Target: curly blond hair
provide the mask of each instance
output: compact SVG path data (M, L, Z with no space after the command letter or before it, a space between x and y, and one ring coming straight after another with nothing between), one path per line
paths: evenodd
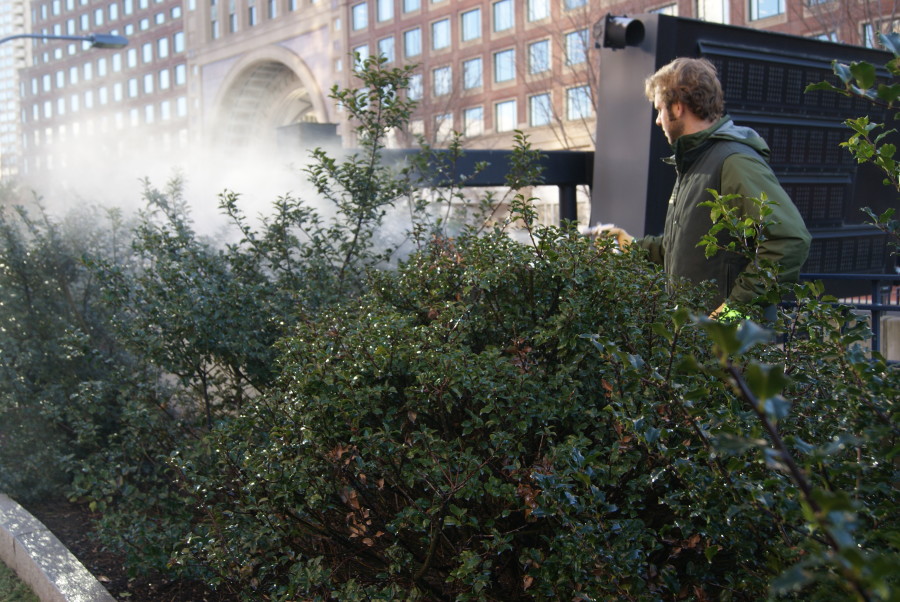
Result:
M676 102L682 103L699 118L705 120L716 120L724 114L724 97L715 66L709 60L702 58L689 58L681 57L674 60L661 68L645 80L645 92L649 101L654 102L658 93L667 110Z

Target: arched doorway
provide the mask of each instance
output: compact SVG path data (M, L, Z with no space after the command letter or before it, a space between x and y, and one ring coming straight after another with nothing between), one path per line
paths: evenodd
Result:
M211 128L214 144L220 148L243 149L264 147L275 148L278 129L302 123L323 123L328 121L326 106L320 87L303 61L290 51L280 47L271 47L258 50L245 57L232 68L222 84L215 104L214 121L207 126Z

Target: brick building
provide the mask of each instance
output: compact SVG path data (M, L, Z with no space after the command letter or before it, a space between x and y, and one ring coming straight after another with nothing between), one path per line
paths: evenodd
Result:
M418 64L410 93L420 100L410 128L439 143L454 129L466 133L468 146L508 148L514 129L524 129L537 149L592 149L594 144L596 84L600 58L594 48L593 27L605 13L632 14L651 11L816 37L852 44L872 41L875 31L893 28L892 10L873 0L849 3L837 0L680 0L676 2L579 0L183 0L33 0L30 12L33 33L113 32L130 38L126 50L88 50L79 43L36 41L31 44L32 64L20 72L22 172L36 178L76 165L85 154L100 155L117 170L127 158L149 153L173 159L180 150L191 148L214 164L246 151L262 157L287 139L289 148L316 146L326 130L313 125L335 124L330 131L345 133L342 114L327 95L333 85L351 85L351 53L382 53L397 64Z

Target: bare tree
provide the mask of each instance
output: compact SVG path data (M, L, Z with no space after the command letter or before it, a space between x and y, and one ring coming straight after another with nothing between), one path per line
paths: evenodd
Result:
M820 36L831 41L848 44L873 47L877 46L877 34L900 30L900 20L898 20L898 6L896 0L862 0L851 2L839 0L801 0L792 5L793 13L808 29L800 35Z

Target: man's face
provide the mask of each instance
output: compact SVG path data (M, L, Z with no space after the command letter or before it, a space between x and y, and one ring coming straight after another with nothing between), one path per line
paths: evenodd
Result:
M657 112L656 124L661 127L670 145L673 145L676 140L683 135L685 128L683 118L683 108L681 103L676 102L667 108L658 91L655 96L654 105Z

